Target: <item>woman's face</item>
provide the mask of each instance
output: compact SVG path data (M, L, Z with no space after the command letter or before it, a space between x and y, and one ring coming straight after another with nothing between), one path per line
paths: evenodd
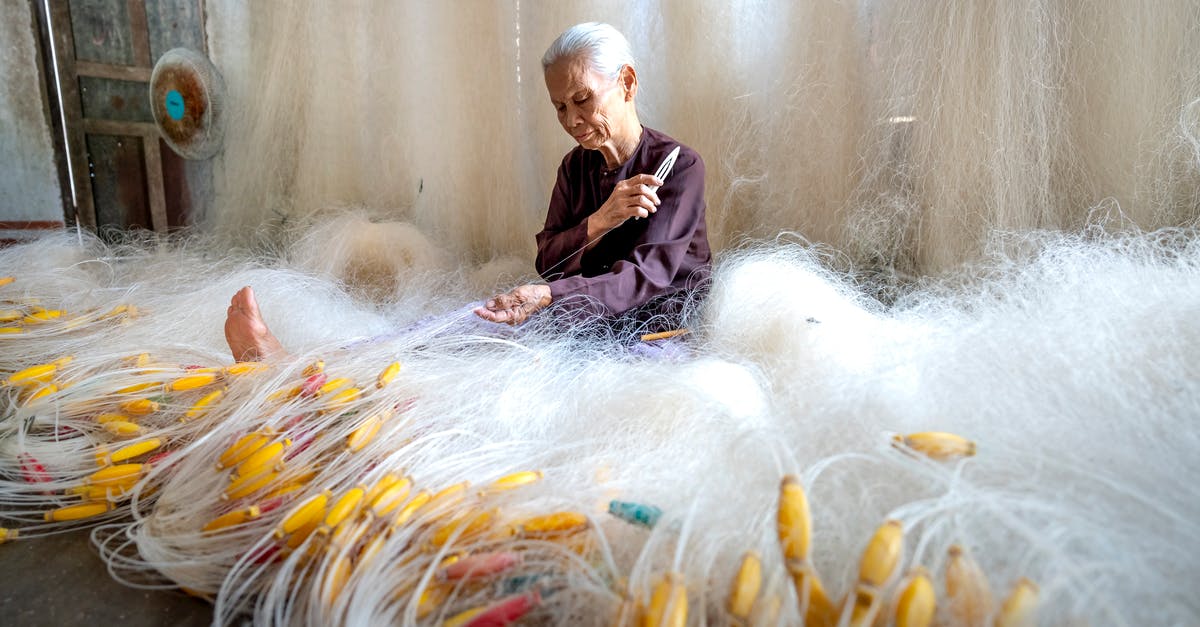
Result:
M596 150L612 140L613 134L623 128L624 118L628 110L626 98L627 89L621 87L623 75L615 79L609 79L592 70L585 61L578 59L565 59L545 69L545 80L551 101L557 112L559 122L567 133L586 149Z

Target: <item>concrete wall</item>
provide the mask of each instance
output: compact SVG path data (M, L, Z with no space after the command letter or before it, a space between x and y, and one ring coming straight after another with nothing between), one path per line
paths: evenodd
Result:
M34 33L30 2L26 0L4 0L0 5L0 222L27 221L63 221L63 213L60 187L55 165L51 131L46 118L46 106L43 83L38 71L38 48Z

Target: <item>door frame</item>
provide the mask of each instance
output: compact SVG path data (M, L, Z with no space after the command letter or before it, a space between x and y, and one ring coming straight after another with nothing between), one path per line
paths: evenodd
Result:
M51 129L63 200L65 223L96 231L97 217L90 172L87 142L87 135L111 135L139 139L142 145L147 198L153 231L166 232L168 225L160 135L155 123L90 119L83 116L79 87L80 76L130 81L149 82L153 70L145 0L126 0L135 65L128 66L76 60L69 2L59 0L28 0L35 22L33 26L40 49L39 62L45 85L47 121ZM207 20L205 0L196 0L199 6L202 27ZM207 37L202 37L203 45L207 50Z

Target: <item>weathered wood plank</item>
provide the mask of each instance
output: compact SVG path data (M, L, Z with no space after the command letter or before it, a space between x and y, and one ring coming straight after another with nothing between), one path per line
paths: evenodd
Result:
M127 122L97 119L82 119L82 125L83 131L90 135L132 135L147 137L158 137L158 131L156 125L152 123L134 122Z
M208 51L207 42L208 42L206 26L207 22L207 0L197 0L200 8L200 18L199 22L203 47L202 51L208 56Z
M87 76L120 80L149 82L153 70L149 68L126 66L121 66L84 61L79 61L75 64L78 76Z
M49 230L62 228L65 223L58 221L0 221L0 229L7 230Z
M173 229L190 224L199 208L196 194L204 195L204 190L211 190L212 164L210 160L200 161L186 160L180 156L160 137L160 152L162 156L162 165L168 229Z
M79 78L82 110L84 118L134 122L155 122L150 108L148 83L83 76Z
M166 51L173 48L182 47L201 52L205 51L204 42L203 19L200 4L195 0L145 0L151 57L155 63Z
M146 7L144 0L127 0L127 10L131 34L134 60L130 65L135 65L147 67L152 67L153 61L150 55L149 32L148 34Z
M130 23L128 0L72 0L68 2L51 2L54 11L60 8L70 16L63 24L72 33L75 43L75 54L77 59L116 65L137 65Z
M158 137L145 137L143 141L143 148L145 155L145 167L151 224L154 231L161 232L166 232L169 227L165 203L163 164Z
M102 233L105 228L149 228L152 224L147 189L147 180L145 170L145 157L142 138L137 137L106 135L88 135L87 142L93 176L93 190L98 231Z
M66 151L68 156L70 174L75 190L76 197L75 218L78 224L93 231L96 227L95 209L88 167L87 150L83 128L81 106L76 74L75 62L76 56L70 6L64 2L47 3L54 47L56 51L57 71L60 79L61 103L67 137Z

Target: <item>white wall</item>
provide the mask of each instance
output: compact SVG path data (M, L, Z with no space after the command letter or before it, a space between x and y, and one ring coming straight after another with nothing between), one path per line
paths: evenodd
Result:
M0 119L0 221L62 221L64 217L50 131L46 117L46 106L37 64L38 49L33 30L30 4L25 0L7 0L0 4Z

